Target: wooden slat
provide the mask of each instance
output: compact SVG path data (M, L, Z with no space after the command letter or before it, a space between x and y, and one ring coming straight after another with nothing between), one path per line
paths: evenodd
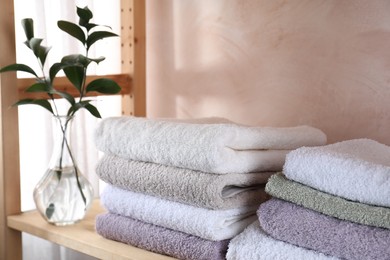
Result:
M87 214L84 220L74 225L62 227L58 227L47 223L36 211L26 212L19 215L8 217L8 225L12 228L25 232L86 254L102 259L113 259L118 260L122 259L143 260L167 260L175 258L157 254L128 245L103 238L95 232L95 221L96 215L104 212L105 211L100 205L99 200L95 200L90 211Z
M18 124L18 120L17 109L9 109L12 101L17 98L16 81L16 73L8 73L6 74L0 74L0 259L8 260L20 260L22 256L21 234L17 231L8 228L6 222L6 217L11 214L16 214L20 212L20 184L19 161ZM0 0L0 36L0 67L13 63L15 63L16 58L15 49L15 44L13 2L12 0Z
M120 3L121 29L120 33L121 41L121 72L126 73L130 75L134 75L134 9L133 0L121 0ZM134 115L134 93L130 93L126 95L122 95L122 115Z
M112 74L114 75L94 76L87 76L87 84L92 81L99 78L106 78L114 80L122 88L120 94L127 94L131 93L132 89L132 80L129 74ZM44 99L48 98L47 94L43 93L29 93L24 91L29 87L36 82L34 78L22 78L17 80L17 84L19 99L26 98L44 98ZM56 89L60 91L65 91L74 96L75 97L79 96L79 94L75 87L73 87L66 77L57 77L54 82ZM102 94L95 92L89 92L86 96L97 96Z
M133 84L134 88L134 114L137 116L146 116L147 111L146 110L146 7L145 0L134 0L134 74L133 76L134 80Z

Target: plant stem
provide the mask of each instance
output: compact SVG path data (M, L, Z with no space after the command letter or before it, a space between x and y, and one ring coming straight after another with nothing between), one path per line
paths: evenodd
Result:
M85 91L86 80L87 70L87 66L83 68L84 70L84 75L83 80L81 85L80 96L79 102L81 102L83 97L84 97ZM88 51L86 48L86 55L85 55L88 59Z
M77 185L79 189L81 195L85 205L87 205L86 198L82 190L82 189L79 178L78 169L76 164L72 153L70 149L70 147L66 139L67 138L63 138L65 139L65 143L69 152L69 154L73 163L73 165L75 172Z
M73 164L73 167L75 172L77 185L78 187L83 200L84 204L87 205L86 198L83 192L80 182L78 169L67 139L66 135L66 131L68 127L68 123L70 122L70 118L66 118L64 125L62 123L61 118L57 117L58 120L61 128L62 136L61 151L59 165L60 171L58 172L61 172L62 168L62 161L64 154L65 145Z

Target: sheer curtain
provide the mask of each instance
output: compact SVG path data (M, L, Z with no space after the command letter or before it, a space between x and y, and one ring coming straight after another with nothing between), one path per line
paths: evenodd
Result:
M48 65L58 62L63 55L79 52L80 47L79 43L57 28L57 20L67 20L77 23L76 6L81 7L88 6L94 13L93 23L110 25L114 32L120 33L120 0L105 1L69 0L65 1L57 0L15 0L15 15L17 62L27 64L39 71L37 63L30 51L23 43L25 39L24 33L20 22L22 18L34 18L35 36L45 39L45 44L52 47L47 59ZM29 210L35 207L33 200L33 191L34 187L44 173L51 155L52 141L52 123L51 114L41 107L31 105L19 107L20 154L22 211ZM77 131L73 133L72 142L80 169L94 186L95 196L99 196L99 180L94 171L95 164L100 155L93 143L92 134L99 120L95 118L85 111L79 111L75 119ZM23 259L34 260L94 259L93 258L59 246L27 234L23 234ZM94 49L90 50L91 57L103 56L107 59L97 66L91 68L87 73L99 75L120 73L120 39L117 37L98 42ZM98 97L93 101L103 117L121 115L120 96ZM66 110L66 102L58 100L58 105ZM20 72L17 77L24 77L29 76Z

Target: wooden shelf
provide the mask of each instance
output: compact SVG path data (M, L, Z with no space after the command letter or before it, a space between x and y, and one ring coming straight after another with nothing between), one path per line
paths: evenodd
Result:
M17 215L7 216L7 222L8 226L19 231L28 233L47 240L100 259L108 259L155 260L167 260L175 258L157 254L122 243L106 239L96 233L95 228L95 216L106 211L100 205L99 200L95 200L85 219L74 225L62 227L58 227L50 224L45 221L36 210L27 212Z

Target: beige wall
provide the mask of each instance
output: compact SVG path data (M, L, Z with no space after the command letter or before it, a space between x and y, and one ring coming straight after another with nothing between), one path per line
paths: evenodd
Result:
M307 124L320 128L327 134L330 143L347 139L367 137L390 145L390 1L368 0L216 0L148 0L147 5L147 71L148 117L175 117L182 118L208 116L223 116L238 122L251 125L284 126Z

